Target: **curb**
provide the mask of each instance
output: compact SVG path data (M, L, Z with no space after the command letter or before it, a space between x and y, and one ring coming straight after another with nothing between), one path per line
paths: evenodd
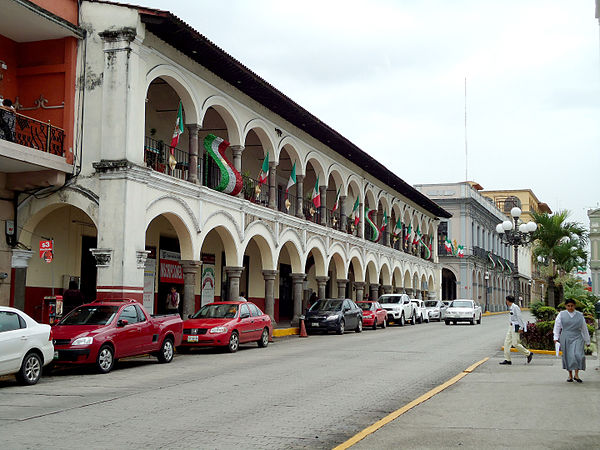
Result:
M283 337L293 335L298 335L299 333L299 328L282 328L280 329L274 329L272 335L274 337Z
M556 352L555 351L547 350L543 350L529 349L532 353L537 354L547 355L551 355L555 356L556 354ZM518 352L518 350L514 348L511 347L511 352ZM559 351L559 355L562 355L562 351ZM504 346L503 347L502 345L501 350L504 351Z

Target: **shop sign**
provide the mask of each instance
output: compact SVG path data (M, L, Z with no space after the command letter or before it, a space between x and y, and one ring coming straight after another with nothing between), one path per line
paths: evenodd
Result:
M184 284L183 271L179 262L180 260L180 253L162 250L160 252L160 276L159 280L161 283Z

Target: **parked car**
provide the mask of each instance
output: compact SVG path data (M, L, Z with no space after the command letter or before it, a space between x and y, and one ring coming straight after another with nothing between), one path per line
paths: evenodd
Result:
M408 320L413 326L416 322L416 313L415 306L411 301L407 294L384 294L377 300L387 312L388 322L392 321L402 327Z
M310 308L307 312L304 319L307 332L324 331L336 331L337 334L343 334L346 329L353 330L358 333L362 331L363 321L362 309L350 299L318 299Z
M40 324L23 312L16 308L0 306L0 375L15 374L18 381L26 385L32 385L38 382L42 373L42 367L52 362L54 351L52 340L52 333L50 325Z
M109 373L118 358L149 353L155 355L160 363L169 363L173 358L175 347L181 344L183 326L183 322L178 314L151 315L146 312L141 304L133 300L125 299L123 300L97 301L77 307L64 317L53 329L53 336L55 349L54 360L57 364L94 364L100 373Z
M415 309L417 317L416 319L417 323L429 322L429 317L427 309L426 309L424 301L420 299L411 299L411 302L415 305Z
M452 302L446 311L445 320L445 324L448 325L452 322L454 324L461 321L465 321L473 325L476 323L481 324L482 312L481 306L473 300L467 299L457 299Z
M431 320L437 320L438 322L444 319L446 310L447 308L446 304L442 301L438 300L429 300L424 302L425 304L425 308L427 309L429 318Z
M375 330L379 324L382 328L386 328L387 322L387 311L376 301L359 301L355 303L362 309L362 314L363 326L371 327Z
M188 319L184 321L183 339L179 349L184 351L195 347L218 346L226 347L229 352L233 353L237 351L241 343L256 342L259 347L266 347L272 336L272 325L271 318L260 310L254 303L247 301L227 301L210 303L203 306L193 315Z

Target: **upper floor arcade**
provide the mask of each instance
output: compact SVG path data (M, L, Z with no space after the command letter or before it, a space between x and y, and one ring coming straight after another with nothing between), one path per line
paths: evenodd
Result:
M124 160L164 175L167 180L186 189L202 186L241 198L260 206L346 233L429 260L435 260L437 218L451 215L338 133L330 128L179 19L167 12L96 1L82 3L82 17L91 30L86 59L88 74L85 110L86 137L83 172L92 174L106 162ZM91 73L99 82L93 86Z

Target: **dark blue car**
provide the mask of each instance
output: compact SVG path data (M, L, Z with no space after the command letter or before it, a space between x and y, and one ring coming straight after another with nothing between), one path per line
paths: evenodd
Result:
M315 302L306 313L305 318L305 325L307 332L324 331L322 332L334 331L338 334L343 334L346 329L355 331L358 333L362 331L362 310L351 299L320 299Z

